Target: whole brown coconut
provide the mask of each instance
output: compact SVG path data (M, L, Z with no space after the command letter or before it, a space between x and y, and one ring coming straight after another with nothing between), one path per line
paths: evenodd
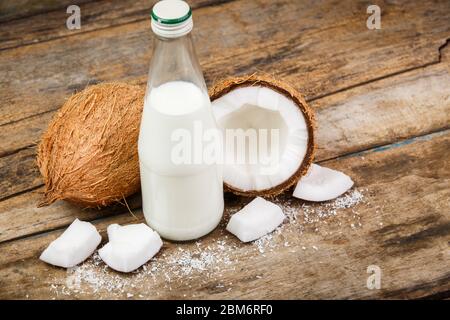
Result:
M306 123L307 143L304 157L298 160L298 165L291 175L279 183L265 188L259 189L256 188L244 189L239 186L229 183L224 176L224 186L226 191L230 191L235 194L245 196L274 196L281 193L295 184L302 176L306 174L314 158L315 148L315 139L314 132L316 127L316 123L313 110L309 106L301 94L292 86L285 82L266 74L253 74L248 76L234 77L226 79L214 85L209 91L210 98L213 103L213 109L221 106L215 106L214 101L237 89L247 87L263 87L268 88L284 96L293 102L300 111Z
M53 118L42 138L38 147L37 162L45 183L44 199L40 202L39 206L49 205L60 198L84 207L99 207L118 202L139 190L140 184L137 145L140 122L143 106L144 89L138 86L121 83L106 83L88 87L84 90L70 97Z

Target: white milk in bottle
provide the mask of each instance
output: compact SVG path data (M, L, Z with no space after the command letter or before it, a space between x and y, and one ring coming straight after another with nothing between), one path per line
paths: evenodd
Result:
M204 161L196 162L193 156L196 151L194 147L198 127L203 131L217 130L205 84L195 53L190 34L193 25L190 7L182 0L165 0L157 3L152 9L152 28L156 36L154 50L149 75L138 145L140 168L143 210L147 223L164 238L180 241L196 239L212 231L220 222L223 212L223 184L221 168L216 162ZM190 153L193 157L186 157L186 153ZM179 157L181 149L184 155Z

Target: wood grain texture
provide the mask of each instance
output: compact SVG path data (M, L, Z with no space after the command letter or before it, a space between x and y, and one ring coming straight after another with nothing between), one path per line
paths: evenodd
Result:
M327 166L344 171L354 178L357 186L365 195L365 201L352 208L339 211L335 217L321 219L311 224L302 224L302 201L283 198L277 199L284 203L289 202L292 208L299 211L298 222L285 224L282 234L273 237L274 250L261 254L253 244L243 244L231 237L226 240L235 248L230 256L233 265L207 277L208 271L192 273L190 277L168 280L162 271L155 273L155 277L144 277L138 287L127 287L123 290L99 290L95 294L87 283L82 283L80 292L70 292L70 296L60 293L56 298L126 298L128 292L143 298L324 298L418 298L450 290L449 271L450 212L449 201L450 165L447 160L450 155L450 132L446 131L392 145L381 150L377 149L327 162ZM55 297L55 289L67 285L67 274L65 270L51 267L36 259L50 241L59 235L61 230L1 244L0 277L0 298L42 298ZM382 290L370 290L366 289L367 266L377 264L382 270ZM195 242L178 245L166 243L157 259L168 259L181 248L191 250L195 248ZM93 221L103 233L109 223L129 223L135 220L130 214ZM222 226L201 241L205 245L213 245L226 235ZM242 206L242 200L227 200L227 213Z
M316 111L319 126L317 135L319 148L315 157L320 160L372 148L378 145L390 144L400 139L404 139L450 128L450 73L450 62L446 58L441 63L377 81L311 102L311 105Z
M335 217L319 218L316 210L311 223L303 220L307 212L302 202L285 195L274 200L300 215L297 222L284 225L283 232L271 239L274 249L261 253L254 244L242 244L224 231L224 224L201 240L204 246L218 246L217 241L226 239L233 265L169 280L162 272L141 279L138 286L110 292L102 289L95 293L89 284L83 283L80 291L63 294L69 276L65 270L51 267L37 260L40 252L76 217L93 222L103 233L109 224L142 221L139 194L127 200L138 220L123 207L118 206L100 210L83 210L61 201L39 210L35 206L42 191L42 182L35 163L35 145L53 114L73 92L93 83L118 80L145 84L152 48L147 1L81 1L83 30L70 32L65 27L65 2L44 9L32 0L22 0L8 5L19 8L28 2L29 11L23 15L0 12L0 298L127 298L127 292L137 298L448 298L450 290L450 166L450 75L449 59L450 19L449 1L440 0L419 2L397 1L374 1L382 7L382 30L372 31L365 28L367 1L316 1L312 3L289 0L273 1L192 0L195 23L194 36L208 85L225 76L264 71L282 77L304 93L316 111L319 127L317 160L350 175L365 195L365 201L352 208L340 210ZM367 266L371 264L380 265L383 274L381 291L366 289ZM165 263L181 249L194 250L196 243L181 244L166 243L156 261ZM230 214L250 200L227 195L224 223ZM108 271L107 275L119 277L117 273Z
M316 111L318 123L318 147L316 157L317 161L324 160L394 142L400 139L404 139L446 129L450 122L450 94L447 89L450 85L449 65L446 59L439 64L416 70L365 85L334 95L313 101L312 106ZM0 233L0 241L7 240L68 225L74 213L81 210L64 203L49 207L35 208L42 192L42 187L26 194L27 189L33 189L43 184L34 161L25 162L21 160L24 153L34 155L34 146L0 159L4 163L2 181L0 185L0 198L10 197L16 193L26 193L0 202L0 222L13 221ZM21 131L34 126L31 119L15 123L16 136L6 132L0 132L0 139L17 141L16 135L22 137ZM89 220L101 217L108 213L94 210L85 215ZM19 162L23 174L18 176L14 170L8 170ZM133 201L133 208L139 207L139 199ZM127 211L125 207L122 212Z
M40 175L39 170L36 164L36 155L35 148L26 148L16 153L0 159L0 192L1 198L5 198L21 192L27 189L35 187L43 183Z
M126 0L119 1L109 0L95 1L91 0L73 1L61 1L47 0L48 3L42 3L42 11L46 5L48 13L39 15L29 16L25 19L16 19L4 23L0 32L0 50L8 49L50 40L62 37L71 36L78 34L144 20L149 20L151 9L158 0L142 0L134 1ZM66 26L66 20L71 15L66 13L66 10L69 5L77 5L80 7L81 19L81 29L68 30ZM222 4L234 0L191 0L189 3L192 9ZM32 5L20 4L20 8L9 8L15 11L15 16L28 15L33 12L40 12L33 9ZM3 20L0 14L0 22Z
M0 202L0 242L44 232L48 230L52 230L66 227L73 221L74 217L78 217L82 220L89 221L110 216L127 213L128 211L125 205L110 206L101 210L80 208L64 201L59 201L47 207L38 208L37 204L41 199L44 190L43 186L37 187L23 193ZM140 193L126 199L127 203L131 210L135 210L141 207L141 202Z
M81 5L92 0L16 0L12 1L0 1L0 23L2 23L9 28L13 29L15 24L12 21L19 19L29 19L30 22L37 18L33 16L41 14L47 14L52 11L57 10L62 12L66 11L67 6L72 5ZM16 41L20 41L16 34L13 39ZM2 36L0 42L5 40Z
M450 17L445 8L446 2L437 2L432 5L420 4L385 5L382 30L373 31L366 28L366 3L350 1L339 2L339 10L335 10L336 2L324 1L313 6L303 2L285 0L276 2L264 0L260 1L235 1L217 6L204 7L195 11L196 26L194 35L201 63L209 83L230 75L250 73L260 70L281 76L292 83L310 98L328 94L359 83L438 61L439 55L438 49L450 35L450 26L446 23ZM151 33L149 29L149 20L145 20L56 39L0 52L0 73L5 75L0 81L0 85L3 89L0 125L5 124L56 110L73 91L100 81L132 81L145 82L151 54ZM399 19L407 11L410 19Z

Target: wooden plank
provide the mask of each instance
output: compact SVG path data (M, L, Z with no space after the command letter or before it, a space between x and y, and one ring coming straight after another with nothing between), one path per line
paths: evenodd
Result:
M315 157L320 160L367 149L380 145L389 144L401 139L428 134L429 133L450 128L450 73L450 61L446 60L439 64L416 70L361 86L311 102L311 106L316 110L318 122L318 151Z
M318 139L320 146L331 145L339 149L332 150L328 148L319 150L318 158L322 159L371 147L378 144L384 144L392 142L399 138L404 138L421 135L444 129L450 124L450 105L448 88L450 87L450 63L446 60L439 64L416 70L365 85L320 99L312 101L311 105L317 112L319 126ZM0 132L0 157L23 147L36 145L54 113L48 112L3 126ZM417 124L417 119L421 119L420 127ZM352 137L353 141L349 142Z
M29 118L2 126L0 132L0 158L10 154L25 147L33 147L38 143L42 134L46 129L48 124L54 115L53 112L46 112Z
M156 260L147 264L147 271L141 270L139 274L123 275L103 269L103 265L86 267L84 276L78 286L73 287L77 273L67 273L64 269L54 268L37 260L39 254L51 240L60 234L60 230L1 244L0 275L0 298L127 298L127 294L132 294L134 298L307 298L416 298L448 291L450 287L448 244L450 240L450 164L447 160L450 156L450 131L445 131L327 162L327 166L346 172L355 180L357 187L364 196L363 201L348 209L336 209L336 216L322 217L326 209L325 205L302 207L304 202L284 196L276 199L290 214L298 213L297 219L284 225L280 233L275 233L266 245L242 244L232 236L227 237L222 225L198 245L203 252L216 251L220 257L222 244L231 263L219 262L207 267L201 272L195 269L186 276L175 273L176 267L169 261L179 256L180 248L188 253L196 251L197 243L174 244L166 243ZM366 286L368 265L377 265L382 269L381 290L369 290ZM98 220L94 222L103 233L107 225L114 222L127 223L134 221L130 214ZM227 199L227 215L242 206L242 198ZM158 265L160 269L150 272L152 265ZM124 287L110 289L120 284ZM304 212L309 212L307 219Z
M37 204L41 199L44 187L39 187L30 191L0 202L0 242L23 237L33 234L55 229L67 227L72 222L74 217L76 216L83 220L88 221L128 212L128 210L124 205L111 206L101 210L93 209L82 209L64 201L59 201L47 207L37 208ZM141 205L141 201L140 194L129 197L126 201L131 210L136 211Z
M349 153L394 141L399 138L419 135L447 128L449 122L448 87L448 64L441 64L421 70L413 71L392 78L371 83L328 97L313 101L314 107L318 109L319 127L318 137L321 148L318 154L318 159L328 159L340 155ZM3 157L0 161L0 176L4 178L0 184L0 197L8 199L0 202L0 241L7 241L3 246L13 248L13 252L25 251L26 258L24 262L27 266L24 272L19 268L22 262L17 263L14 256L8 253L8 259L5 258L5 264L9 263L7 277L10 278L9 273L23 273L19 276L10 277L19 281L23 277L31 276L31 279L27 279L25 288L32 286L34 273L33 262L28 264L27 260L36 262L37 253L46 245L40 243L39 251L30 243L36 238L44 238L56 236L60 230L50 234L38 234L50 229L58 229L68 225L75 215L88 220L103 218L96 222L103 228L112 222L129 222L134 221L132 216L122 214L114 216L124 211L117 208L113 208L103 211L83 211L62 202L43 210L34 208L34 203L42 189L34 189L39 186L41 182L34 163L33 149L26 148L33 145L52 114L52 109L42 111L37 107L38 117L33 113L29 113L22 122L20 118L5 123L0 131L0 140L5 144L0 146L0 153ZM382 255L381 262L388 261L389 269L388 283L395 283L386 291L378 294L368 293L367 297L419 297L432 294L438 295L448 291L449 275L436 265L431 266L428 270L425 265L418 267L418 274L406 273L410 268L427 259L434 259L437 254L437 261L444 265L449 263L442 252L430 250L426 247L428 243L422 239L433 240L428 244L447 249L444 245L449 244L438 237L448 238L448 216L442 218L434 213L440 210L448 210L448 204L442 204L442 199L448 199L448 166L429 158L419 159L417 149L413 155L407 154L406 161L423 161L431 166L440 165L440 169L435 168L436 172L426 171L430 174L424 176L420 175L421 165L414 164L413 168L408 164L406 169L411 169L411 174L398 167L405 165L399 159L395 160L391 170L398 171L402 174L410 174L407 182L413 186L405 185L396 186L402 188L399 197L405 198L400 203L402 210L407 211L414 209L412 215L407 217L401 216L398 221L393 220L394 228L390 225L384 232L385 239L379 236L374 242L386 240L387 245L379 247L378 253L382 254L386 252L406 261L407 268L399 264L391 257L387 258ZM243 72L261 64L263 70L269 71L281 63L281 68L276 70L277 75L284 75L288 79L308 88L321 87L337 91L341 90L340 83L323 84L314 82L305 78L300 79L303 74L311 75L313 71L306 69L315 63L314 51L319 52L320 45L307 43L306 47L296 47L296 39L284 39L278 34L278 30L274 29L276 41L268 43L266 48L262 42L249 50L255 50L248 53L238 47L233 36L231 40L231 47L235 46L232 65L227 60L231 57L216 53L217 48L213 48L211 57L216 57L217 61L210 58L206 63L206 74L209 82L219 74L228 72L235 73ZM231 285L226 281L233 279L236 270L224 271L226 277L220 280L214 279L203 279L197 275L187 282L194 281L202 288L201 293L205 297L209 292L215 297L229 297L225 291L231 288L234 297L255 297L259 289L265 285L272 288L275 281L281 281L283 291L270 293L277 297L290 295L294 296L299 294L297 288L288 285L290 280L287 276L270 275L275 263L282 263L278 258L293 254L289 249L296 250L289 247L284 248L282 239L276 238L280 250L283 254L279 257L269 257L268 268L252 266L248 267L250 258L257 263L265 264L266 258L254 256L254 252L248 252L248 246L238 248L235 259L242 260L238 265L249 277L240 277L241 282L248 282L251 286ZM345 58L347 64L339 65L339 58L348 57L355 57L359 55L338 48L337 58L331 55L333 68L337 67L344 75L352 78L355 82L350 81L346 82L349 86L372 80L374 75L386 75L381 70L392 72L385 66L394 65L393 61L397 61L402 68L411 63L412 67L439 61L438 47L444 38L439 38L448 32L447 24L442 24L439 28L436 24L434 34L430 39L422 40L412 39L413 47L418 45L419 59L402 56L390 59L392 53L388 49L398 50L407 47L402 44L395 47L384 47L382 41L378 42L382 49L370 48L363 53L362 57L369 55L370 50L381 50L386 53L384 64L373 73L362 74L364 69L362 63L354 70L356 74L351 74L347 68L351 65ZM30 88L37 88L38 99L27 92L23 96L23 102L16 106L26 113L31 108L35 107L34 103L43 101L53 97L59 97L62 101L66 97L65 93L80 88L80 83L84 85L90 77L85 78L85 82L74 81L74 87L68 88L61 85L63 77L51 79L56 87L47 86L31 85ZM316 271L312 268L314 259L320 257L330 268L323 271L337 270L342 276L344 280L356 276L364 283L366 276L364 268L362 275L360 269L352 269L351 266L337 267L327 260L337 250L342 259L347 258L347 248L341 247L337 248L325 247L325 252L321 252L322 247L318 246L317 256L308 254L306 258L306 265L310 267L305 272L301 270L296 273L300 277ZM328 240L333 243L348 240L352 237L343 239L339 236L327 238L329 232L338 233L343 225L348 226L353 220L348 221L338 218L329 230L325 229L325 233L312 231L311 226L307 226L305 234L309 237L307 242L293 242L298 250L299 245L307 244L309 249L319 241ZM329 275L324 275L318 282L313 279L306 281L300 279L294 283L315 289L302 294L307 297L334 297L335 293L330 292L327 286L336 287L336 280ZM187 288L189 284L176 282L170 291L170 286L163 288L168 284L160 279L156 281L156 287L163 287L162 291L153 292L155 298L159 293L165 297L182 297L181 294L189 294ZM53 272L45 278L46 284L40 284L32 296L48 296L50 284L54 283L63 284L66 279L65 273L57 274L55 280ZM133 75L129 73L130 65L125 65L126 71L121 70L113 72L133 81L145 82L145 76L138 67ZM393 178L393 173L385 174L383 170L388 170L388 166L373 173L370 166L360 164L361 168L358 175L375 175L369 179L373 182L380 171L383 179L387 177ZM349 279L349 286L345 287L342 296L349 297L360 297L362 293L352 287L356 285L356 280ZM327 30L311 29L316 31L307 34L303 40L310 41L321 38L316 35L326 33L324 39L331 38ZM92 71L92 74L102 73L100 80L103 81L110 67L100 61L95 61L99 68ZM391 182L386 182L382 187L375 184L375 190L380 192L380 199L385 198L394 202L399 202L392 197L386 196L383 188L393 193L393 191L385 186ZM433 152L440 152L444 160L448 157L448 142L433 147ZM421 208L425 205L433 214L421 220L414 206ZM336 32L338 37L345 38L338 31L347 30L350 24L355 23L351 21L339 27L326 26ZM227 201L229 213L242 205L242 199L238 198L231 202ZM406 258L390 250L398 242L402 243L396 246L398 251L405 248L412 252ZM353 245L349 248L358 251L352 258L365 257L361 246ZM291 264L299 259L303 262L304 256L294 252L293 258L284 260ZM43 44L39 44L41 56L35 61L40 61L45 67ZM17 92L7 91L12 87L2 85L2 96L4 91L9 96L13 96ZM14 241L8 241L17 237L25 237L31 234L35 234L28 243L26 239ZM303 53L312 58L306 62L302 61L298 62L298 56ZM34 54L34 45L32 49L18 48L17 52ZM346 159L328 163L332 166L336 163L337 168L347 169L347 167L338 167ZM381 120L382 126L378 127L374 125L377 121L366 122L368 117L372 119ZM10 198L12 195L29 190L29 188L33 188L32 192ZM173 245L169 245L167 249L170 255L176 251ZM136 197L132 208L138 208L140 200ZM286 232L298 232L297 228L289 226ZM411 204L406 203L410 194L415 196ZM321 72L325 74L325 65L321 71L316 73L319 80ZM92 292L78 295L81 297L92 296ZM8 76L13 74L13 70L6 67ZM54 68L63 66L62 62L53 64ZM299 64L301 70L307 70L302 74L297 74ZM367 214L373 213L369 207L363 210ZM219 239L221 233L210 236L214 239ZM408 38L406 32L399 37L404 40ZM154 289L155 283L143 281ZM7 282L8 291L13 287L12 282ZM323 95L319 92L309 97L313 98ZM404 273L404 277L397 280L398 273ZM120 69L123 63L116 63L115 67ZM424 185L431 178L432 186ZM0 277L0 287L4 284L2 275ZM377 62L377 57L371 58L373 63ZM281 202L288 202L288 199L280 198ZM32 130L20 132L25 128L31 128ZM384 158L377 160L377 167ZM83 60L80 55L74 61ZM418 185L414 179L422 179ZM2 108L7 109L9 105L3 104ZM87 50L78 50L77 55ZM351 269L350 276L344 273ZM388 118L392 123L385 125ZM256 31L250 28L250 34L254 33ZM58 45L70 43L61 41ZM376 203L381 205L382 201L378 199ZM180 292L174 293L178 288L182 288ZM418 191L412 187L423 188ZM72 75L73 69L66 74ZM39 117L46 117L43 122ZM126 47L121 43L120 49ZM80 40L77 45L84 44ZM333 76L338 79L337 72ZM40 79L47 81L49 77ZM49 46L51 52L55 49ZM86 60L92 61L92 56ZM22 79L16 78L16 83ZM264 276L269 273L269 279ZM325 95L332 91L325 91ZM396 40L393 36L390 41ZM351 234L357 237L358 233ZM9 147L1 149L4 145ZM118 292L119 296L125 294ZM440 178L441 182L435 182ZM18 242L18 246L12 245ZM354 265L355 268L362 265ZM360 38L352 41L362 40ZM57 58L58 54L52 57ZM440 135L433 135L434 138ZM288 235L287 240L291 241ZM103 34L100 30L98 34ZM351 47L356 51L356 47ZM34 255L31 259L29 255ZM247 269L251 269L247 274ZM335 24L337 20L333 20ZM222 45L222 49L226 46ZM103 219L106 215L107 219ZM225 288L221 285L225 284Z
M418 136L447 128L450 121L450 99L448 90L450 83L449 65L446 60L439 64L375 82L311 102L316 111L318 123L318 149L316 159L319 161L393 142L413 136ZM0 241L7 240L68 225L77 209L68 207L61 203L47 207L36 209L36 205L42 192L42 188L32 192L8 199L0 202L0 225L7 225L0 236ZM3 158L3 181L0 185L0 199L39 186L42 182L34 161L20 162L22 152ZM14 134L0 132L0 141L16 141L16 136L22 136L19 129L36 127L32 119L15 123ZM22 174L19 178L8 168L16 163L20 163ZM104 211L90 211L87 217L95 219L104 215ZM25 152L35 152L33 147Z
M371 147L377 144L386 144L401 138L426 134L446 128L450 122L450 105L448 87L450 87L450 65L447 60L442 63L378 81L317 100L311 102L311 106L316 109L319 118L319 145L329 145L331 141L335 141L332 145L340 148L329 154L322 154L330 151L319 150L318 158L322 159L339 154L351 152ZM49 112L3 126L4 130L0 131L0 156L24 147L35 145L45 129L53 114ZM421 119L420 127L417 124L417 119ZM348 142L353 137L354 141Z
M31 148L26 148L18 152L0 159L0 197L3 199L37 186L42 184L42 180L40 176L39 170L37 167L35 158L35 147Z
M310 98L325 95L359 83L438 61L439 57L438 49L449 35L450 26L446 23L450 17L444 1L438 2L431 6L427 3L394 5L386 5L383 18L383 29L375 31L366 29L366 4L349 1L340 3L340 10L335 10L333 2L325 1L314 6L302 2L284 0L280 2L264 0L258 2L246 1L234 1L220 6L204 7L195 11L196 27L193 33L200 58L208 82L231 75L250 73L260 70L278 75L293 83ZM0 80L0 85L3 89L0 125L56 110L73 91L99 81L134 81L145 82L151 49L151 33L148 25L150 21L146 20L56 39L0 52L0 73L7 75ZM402 19L405 10L412 19Z
M0 1L0 23L4 23L5 28L13 26L15 24L5 23L6 21L10 22L16 19L22 19L26 18L31 22L37 18L34 15L42 14L54 10L66 11L67 6L72 5L79 5L93 0L17 0L13 1ZM3 34L0 38L3 39ZM19 30L22 32L25 30Z
M153 5L157 0L120 1L108 0L98 1L86 0L84 1L66 1L61 3L48 5L49 12L44 15L38 15L27 17L26 19L14 20L4 23L0 32L0 50L3 50L50 40L106 28L113 26L126 24L138 21L148 20ZM69 16L66 12L68 5L77 5L80 7L81 19L81 29L68 30L66 26L66 21ZM233 0L191 0L189 2L192 9L209 6L218 5ZM42 10L46 10L43 6Z

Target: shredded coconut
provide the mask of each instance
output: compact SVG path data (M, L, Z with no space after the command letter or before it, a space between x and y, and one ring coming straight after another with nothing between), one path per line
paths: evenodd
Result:
M101 293L106 293L105 297L115 296L129 299L136 298L144 298L143 294L139 294L135 291L139 288L139 293L146 289L155 295L159 296L158 288L172 291L171 282L181 283L189 287L193 285L190 281L199 281L195 275L201 274L200 280L207 287L211 280L215 281L214 289L222 291L230 291L232 284L220 281L227 272L235 272L240 249L249 249L248 244L242 244L224 231L224 221L219 232L220 239L214 240L207 245L200 241L189 244L173 244L177 249L169 250L163 247L160 253L148 263L130 274L119 273L111 270L103 262L97 253L82 264L68 270L64 281L56 279L50 286L50 290L58 296L63 295L92 294L102 297ZM327 225L330 219L342 213L347 218L352 229L362 226L359 213L355 210L355 206L364 201L363 190L354 189L333 201L322 203L309 203L287 196L281 196L273 200L281 207L287 218L276 230L252 242L254 250L263 257L279 248L288 247L291 253L295 247L307 250L306 246L302 244L302 233L307 229L316 232L320 232L323 225ZM227 209L227 215L234 213L238 208ZM317 252L320 246L316 245L308 246ZM263 277L258 274L257 279Z

